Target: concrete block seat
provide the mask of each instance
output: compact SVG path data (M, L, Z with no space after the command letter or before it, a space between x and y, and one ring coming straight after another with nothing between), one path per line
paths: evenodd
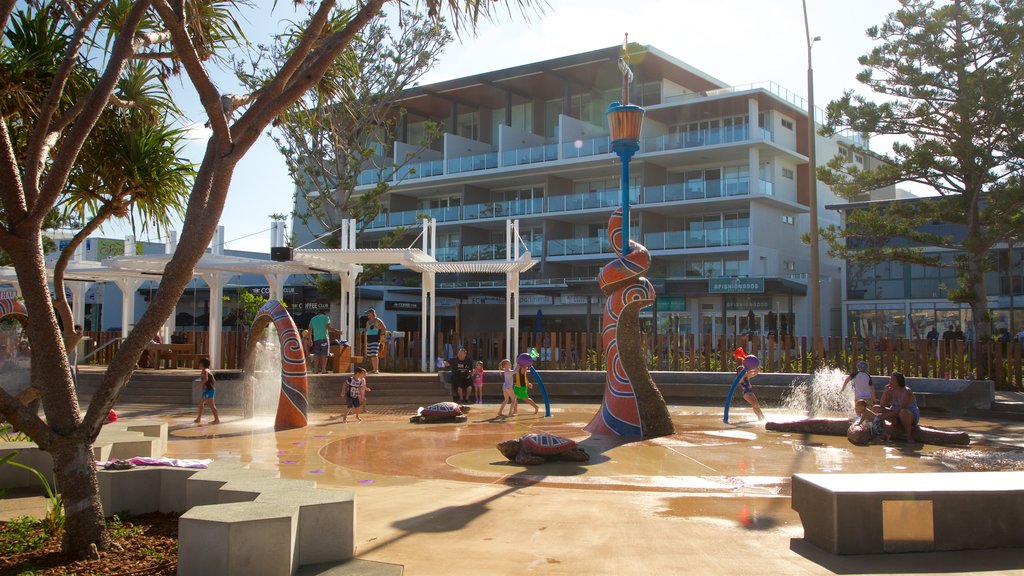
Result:
M269 503L239 502L212 506L199 506L190 509L179 518L179 546L178 574L258 575L277 576L294 573L298 566L295 545L298 523L298 509L287 504Z
M93 444L93 459L103 461L113 458L122 459L134 457L160 457L165 454L167 443L167 424L164 422L128 420L105 425ZM53 460L50 454L42 450L33 442L0 442L0 458L12 452L18 452L15 461L31 467L43 474L49 482L53 481ZM12 466L0 466L0 489L6 489L38 486L38 479L31 472Z
M792 480L792 507L799 513L806 539L825 551L835 554L857 554L962 550L1024 547L1024 472L950 472L907 474L795 474Z

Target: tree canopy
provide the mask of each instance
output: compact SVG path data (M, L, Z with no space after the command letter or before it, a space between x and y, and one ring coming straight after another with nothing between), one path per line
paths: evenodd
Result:
M892 149L871 169L862 169L838 155L819 169L818 177L844 198L861 201L869 191L909 182L925 185L938 195L921 201L887 203L848 211L844 228L831 227L822 232L833 255L868 264L892 260L956 268L960 284L948 292L951 300L970 303L977 337L989 337L991 328L984 274L990 265L989 251L997 244L1020 234L1024 194L1020 183L1024 164L1024 41L1024 2L1017 0L956 0L949 2L901 0L899 9L866 33L878 44L858 61L866 68L856 77L872 94L862 96L851 91L829 104L827 134L843 128L874 136L896 136ZM935 222L952 224L961 233L939 232L922 225ZM961 255L952 260L939 257L936 249L955 250Z

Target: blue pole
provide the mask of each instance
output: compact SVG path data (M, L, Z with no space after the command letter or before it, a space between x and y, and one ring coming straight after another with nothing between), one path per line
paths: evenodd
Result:
M550 403L548 393L545 385L539 374L531 364L529 369L532 376L535 378L539 385L545 405L545 417L551 417Z
M730 406L735 389L746 373L746 369L742 367L734 380L729 390L725 403L723 419L723 423L728 423Z
M630 233L629 171L630 153L619 153L622 166L622 183L621 187L622 199L622 255L630 253L630 245L629 241Z

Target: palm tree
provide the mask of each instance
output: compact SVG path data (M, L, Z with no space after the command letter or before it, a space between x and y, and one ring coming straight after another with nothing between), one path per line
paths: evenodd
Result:
M46 421L0 389L0 414L54 457L56 480L62 491L66 517L65 551L73 556L92 556L108 546L90 447L112 405L127 382L142 351L174 309L220 219L234 168L271 122L312 88L348 49L358 34L395 0L366 0L349 8L338 8L336 0L307 3L310 20L276 73L251 94L224 94L210 79L207 68L230 45L246 42L237 16L242 0L109 0L94 2L67 0L12 14L19 0L0 0L0 27L11 34L53 39L52 47L36 43L40 56L19 69L19 51L0 47L0 173L0 247L11 256L29 313L26 331L33 345L33 357L48 360L32 363L32 382L41 390ZM140 61L155 65L159 77L183 71L201 100L213 135L189 188L181 239L148 308L113 357L84 415L80 411L63 341L49 293L42 246L42 225L59 205L88 210L91 219L107 206L111 214L152 215L164 193L147 186L156 175L171 173L180 180L185 174L167 163L177 145L160 146L156 141L167 116L151 112L154 125L130 137L104 134L107 126L131 127L147 118L143 98L131 99L127 78ZM501 7L529 9L544 0L425 0L412 5L424 8L433 19L447 12L457 30L473 30L477 18L494 16ZM86 159L98 160L93 146L109 146L131 162L119 173L116 166L102 165L94 176L87 173ZM38 86L30 91L17 89L16 74ZM99 183L111 182L121 188L99 192ZM333 15L340 15L342 26L326 27ZM56 31L55 35L29 33L43 28ZM125 205L138 192L141 202ZM92 200L69 201L77 194Z

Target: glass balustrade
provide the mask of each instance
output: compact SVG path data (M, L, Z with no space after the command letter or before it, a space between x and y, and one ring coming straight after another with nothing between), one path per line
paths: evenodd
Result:
M770 196L774 196L774 183L770 181L763 180L759 180L759 187L760 193L766 195Z
M448 159L448 173L452 174L498 168L498 157L497 152L489 152L485 153Z
M461 211L459 206L454 207L412 210L396 212L391 213L387 224L392 227L399 226L407 226L418 225L421 216L425 216L436 219L440 222L451 222L458 221L461 217Z
M382 228L387 226L387 216L388 216L386 211L383 211L377 215L367 226L368 229L373 229Z
M548 241L547 250L547 256L567 256L576 255L599 254L612 252L610 245L606 237L601 237L597 238L577 238L552 240Z
M436 247L435 257L438 261L445 262L450 262L459 261L459 247Z
M731 227L726 229L710 230L673 231L648 233L644 235L644 245L650 250L688 249L727 246L749 245L749 227Z
M621 205L621 189L608 189L603 191L590 192L583 194L571 194L548 197L548 212L559 212L616 207ZM630 191L630 205L637 204L639 200L639 187L632 187Z
M556 144L545 144L545 145L504 151L502 154L502 166L509 166L522 165L542 162L553 161L559 159L557 153L558 149Z
M388 179L396 181L426 177L444 175L444 160L433 160L407 164L398 169L393 178Z
M463 207L464 218L468 220L488 218L504 218L532 214L540 214L543 210L543 199L538 197L533 199L515 200L467 205Z
M571 142L566 142L562 144L562 149L563 159L586 157L602 154L612 153L610 136L602 136L602 137L583 139L578 139Z

